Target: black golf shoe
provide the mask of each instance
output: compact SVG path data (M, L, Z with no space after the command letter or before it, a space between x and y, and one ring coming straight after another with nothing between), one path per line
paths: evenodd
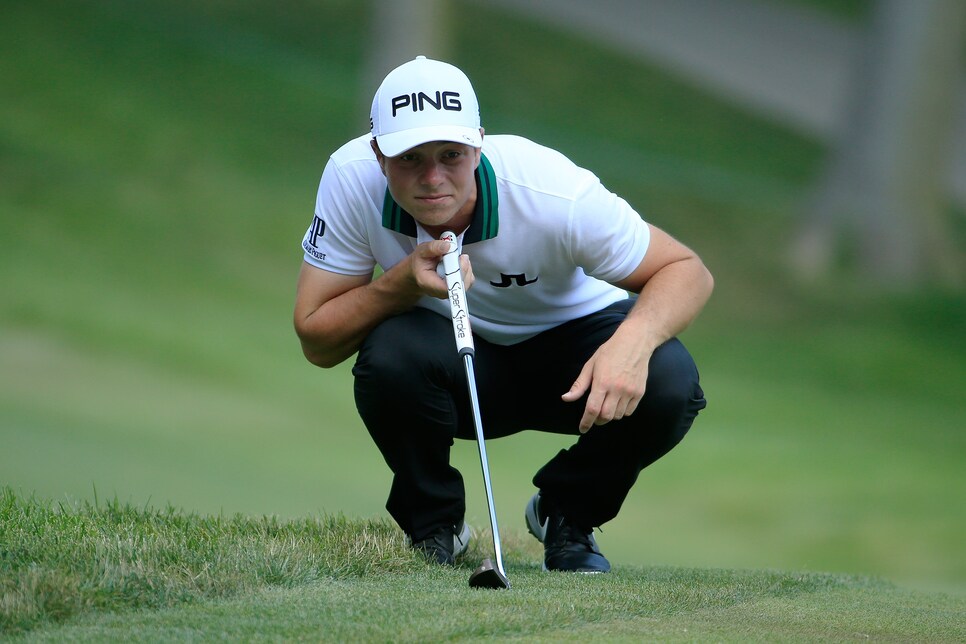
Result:
M571 522L541 499L541 495L537 493L530 500L524 512L529 532L544 544L545 554L543 569L550 571L565 571L587 573L604 573L610 571L610 564L600 551L593 536L593 529L584 529Z
M428 561L446 565L454 565L456 557L460 556L467 550L470 537L470 528L464 521L457 526L441 526L422 539L413 541L407 533L406 537L412 548L423 555Z

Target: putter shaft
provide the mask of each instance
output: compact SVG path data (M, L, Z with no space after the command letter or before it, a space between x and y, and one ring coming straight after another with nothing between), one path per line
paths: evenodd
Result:
M463 357L470 396L474 422L488 507L492 534L496 566L499 573L505 577L499 531L490 480L487 456L478 399L473 358L472 353L466 352Z
M509 584L504 570L498 525L490 480L474 367L474 356L475 352L464 286L459 261L457 237L455 233L448 231L439 237L450 242L450 250L444 254L441 262L447 286L454 332L458 353L463 359L473 415L473 419L479 451L493 540L496 569L500 577L500 586L508 588Z

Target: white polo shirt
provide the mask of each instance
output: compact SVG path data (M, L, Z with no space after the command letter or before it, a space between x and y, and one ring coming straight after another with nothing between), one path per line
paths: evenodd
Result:
M460 237L461 252L470 256L476 281L467 293L472 332L496 344L510 345L628 297L627 292L610 284L629 276L642 260L651 241L647 224L626 201L604 188L598 178L554 150L517 136L486 135L477 176L477 204L472 224ZM345 275L370 275L377 264L385 270L406 258L418 244L433 238L390 197L385 179L370 147L369 133L344 144L329 159L321 177L313 221L302 240L305 261L316 267ZM424 296L417 305L450 316L448 301Z

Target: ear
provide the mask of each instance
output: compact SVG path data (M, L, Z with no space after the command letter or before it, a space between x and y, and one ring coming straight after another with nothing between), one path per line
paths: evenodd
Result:
M384 176L386 172L385 167L385 157L382 153L374 136L370 141L370 145L372 150L381 169Z
M482 148L474 148L475 154L475 158L474 169L478 167L481 160ZM484 138L485 133L484 128L480 127L479 132L480 130L481 140Z

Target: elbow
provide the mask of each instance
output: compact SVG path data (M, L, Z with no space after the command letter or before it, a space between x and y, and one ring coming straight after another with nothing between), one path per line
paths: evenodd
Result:
M307 361L315 366L322 368L332 368L341 362L341 360L335 360L323 352L314 349L303 343L302 348L303 354Z
M343 358L334 355L331 351L327 351L316 343L309 341L300 335L301 348L303 355L307 361L315 366L322 368L331 368L342 362Z
M702 262L703 272L703 280L705 285L705 289L708 297L712 294L715 284L715 280L713 275L707 267Z
M310 333L303 327L296 322L295 327L295 332L299 339L303 355L307 361L315 366L323 368L330 368L335 366L341 362L341 359L334 359L332 354L319 345L319 343L312 340Z
M696 287L694 292L700 303L699 307L703 309L710 299L714 289L715 283L714 276L702 261L700 264L700 270L694 283Z

